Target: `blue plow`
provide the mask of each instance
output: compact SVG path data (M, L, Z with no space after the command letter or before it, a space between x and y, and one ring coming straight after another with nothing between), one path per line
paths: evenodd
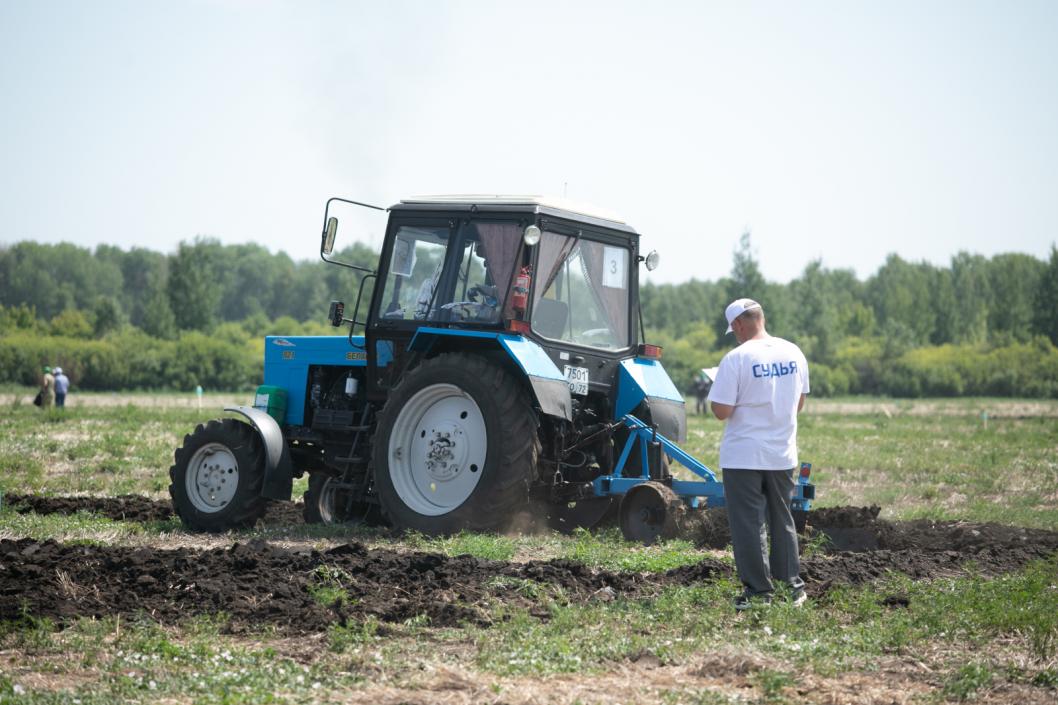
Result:
M630 414L624 416L621 422L630 432L612 474L598 477L593 482L594 494L601 497L625 495L636 487L649 482L661 482L666 485L691 508L700 508L704 498L706 507L721 507L725 505L723 485L712 470L642 421ZM702 479L697 481L652 477L650 473L651 464L649 460L651 448L656 452L661 451ZM793 511L808 511L815 496L815 486L810 482L811 464L806 462L801 464L791 504ZM637 477L623 477L623 471L633 451L640 454L642 475Z

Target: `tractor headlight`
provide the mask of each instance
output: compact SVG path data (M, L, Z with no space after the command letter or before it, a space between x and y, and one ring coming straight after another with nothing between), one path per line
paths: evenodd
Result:
M523 240L527 246L534 246L540 241L541 235L541 231L539 227L535 225L529 225L524 229Z

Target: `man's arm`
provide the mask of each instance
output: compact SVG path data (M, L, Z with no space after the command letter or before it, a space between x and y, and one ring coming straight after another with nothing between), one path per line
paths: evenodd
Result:
M802 393L799 400L797 410L799 413L803 409L806 400L807 394Z
M734 405L723 404L718 402L712 401L714 402L710 402L711 409L717 419L721 420L725 420L729 418L735 409ZM801 402L803 405L803 396Z

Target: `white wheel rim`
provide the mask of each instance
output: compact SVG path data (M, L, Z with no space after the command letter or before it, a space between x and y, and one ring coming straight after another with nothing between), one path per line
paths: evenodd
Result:
M487 451L487 434L483 416L476 402L458 387L451 384L435 384L420 390L400 410L390 435L388 453L390 479L400 499L412 510L421 515L436 516L455 510L469 498L480 480L484 467Z
M218 443L209 443L198 449L191 458L185 478L185 487L189 498L195 509L205 513L214 513L220 511L230 503L238 489L239 475L238 464L231 450L225 445Z

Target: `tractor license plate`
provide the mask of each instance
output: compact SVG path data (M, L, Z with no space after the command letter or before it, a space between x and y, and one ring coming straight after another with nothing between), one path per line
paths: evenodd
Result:
M588 368L580 367L575 367L566 365L564 369L571 393L578 395L587 395L589 378L588 372Z

